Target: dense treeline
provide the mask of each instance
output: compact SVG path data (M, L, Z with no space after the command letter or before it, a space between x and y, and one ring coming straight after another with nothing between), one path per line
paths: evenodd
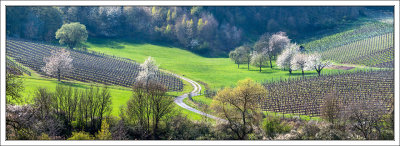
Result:
M53 41L55 38L55 33L64 23L79 22L86 26L90 37L123 38L145 39L148 40L161 41L179 46L204 55L218 56L222 54L226 56L228 52L242 43L255 41L258 36L265 32L273 33L280 31L288 32L288 35L295 39L300 39L316 31L328 28L332 28L343 23L348 20L352 20L362 15L365 11L365 7L207 7L131 7L127 6L109 7L7 7L7 36L38 40Z

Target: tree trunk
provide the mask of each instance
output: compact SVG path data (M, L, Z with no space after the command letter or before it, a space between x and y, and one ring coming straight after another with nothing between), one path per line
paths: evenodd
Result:
M304 70L302 68L302 75L304 78Z
M270 58L269 62L270 60L270 67L272 70L272 58Z
M249 70L250 58L248 58L248 70Z
M289 74L292 74L292 69L289 68Z
M60 74L60 69L57 70L58 77L58 81L60 81L60 76L61 72Z
M238 70L239 68L239 63L237 64L238 66Z
M153 137L154 141L156 139L158 139L157 131L158 127L159 120L158 122L157 118L155 121L155 126L153 128Z
M245 113L243 110L242 115L243 120L242 135L241 140L244 140L246 136L246 122Z
M320 76L321 71L318 71L317 69L318 76Z
M260 64L260 68L259 72L261 72L261 66Z

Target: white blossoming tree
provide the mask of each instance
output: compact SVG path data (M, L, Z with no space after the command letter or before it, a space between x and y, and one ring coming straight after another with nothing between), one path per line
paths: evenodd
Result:
M140 65L141 70L138 75L136 79L138 82L142 82L146 84L150 81L154 80L156 76L156 72L158 71L158 65L157 65L155 60L151 57L148 57L146 61Z
M70 55L70 52L64 49L58 49L60 50L55 50L51 51L51 56L47 57L44 58L44 62L47 64L41 69L47 74L50 75L56 75L58 79L58 81L61 81L61 75L66 73L70 71L71 70L73 66L72 64L72 60L73 60Z
M291 62L293 56L300 53L299 48L299 46L295 43L289 43L291 44L287 45L280 55L277 58L277 59L276 63L278 67L284 70L288 69L289 70L289 74L291 74L293 69Z
M269 49L271 53L271 56L276 56L283 51L286 47L286 46L290 44L290 40L286 34L285 32L277 32L270 37L269 42Z
M257 52L258 53L262 53L266 55L266 56L269 60L270 68L272 68L272 59L278 54L290 43L290 39L287 36L285 32L278 32L276 33L271 35L267 33L261 36L257 42L256 42L254 47Z
M331 64L331 62L327 61L323 61L320 54L314 53L316 54L312 54L308 56L308 63L307 61L308 68L316 70L318 74L319 77L321 72L325 67L329 67Z
M292 58L291 63L292 68L293 66L293 70L301 70L302 72L303 78L304 76L304 70L310 70L309 65L307 65L308 59L308 55L304 54L297 54Z

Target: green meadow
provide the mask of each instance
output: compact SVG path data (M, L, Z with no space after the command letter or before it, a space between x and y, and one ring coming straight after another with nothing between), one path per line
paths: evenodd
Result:
M100 52L111 55L132 59L140 63L150 56L154 58L159 65L160 68L170 71L189 78L195 81L201 81L207 83L210 88L220 88L226 86L232 86L236 85L237 81L242 80L246 78L250 78L258 82L268 80L278 80L291 77L290 76L288 71L283 71L274 66L275 62L273 60L273 66L272 70L269 66L263 67L261 72L259 72L259 68L251 65L249 71L247 65L248 64L241 64L238 69L236 64L228 58L208 58L197 55L189 51L174 47L157 45L145 43L132 43L135 41L107 40L100 40L96 39L88 42L85 44L89 50ZM305 71L306 76L315 76L317 75L316 71ZM301 71L293 71L292 77L301 77ZM337 70L324 69L322 73L336 72Z

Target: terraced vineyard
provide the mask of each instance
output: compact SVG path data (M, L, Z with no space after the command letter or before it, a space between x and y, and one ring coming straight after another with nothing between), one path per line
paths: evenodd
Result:
M62 76L63 79L71 79L86 82L95 82L105 84L110 84L130 87L135 81L135 79L140 70L140 66L136 62L122 58L103 55L96 53L90 53L70 50L73 61L73 68L71 72L67 73ZM54 46L18 40L7 40L6 45L6 55L15 59L14 60L35 71L43 75L47 75L40 69L45 65L43 58L51 55L51 50L60 49ZM163 84L167 86L170 91L181 91L183 88L183 82L175 76L162 72L157 72L157 79Z
M389 33L387 34L381 35L362 40L354 42L327 50L321 53L323 58L329 60L339 63L354 64L359 64L372 67L381 67L394 68L394 44L393 33Z
M355 103L382 104L387 113L388 112L393 109L394 89L394 70L381 70L379 71L359 71L348 73L350 72L333 75L327 75L315 78L300 79L300 78L272 83L264 83L265 88L268 90L267 97L264 103L263 109L266 111L279 112L285 114L289 113L294 114L314 116L320 116L320 110L323 105L324 99L327 95L335 91L336 97L340 103L337 103L344 106L343 109L347 109L350 103Z

